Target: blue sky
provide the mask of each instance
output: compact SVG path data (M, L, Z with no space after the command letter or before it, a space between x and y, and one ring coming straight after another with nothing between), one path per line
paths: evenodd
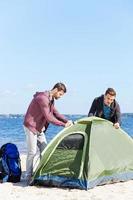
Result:
M42 91L51 89L56 82L63 82L67 85L68 91L60 100L56 101L56 106L61 113L72 114L87 114L93 99L105 92L108 87L113 87L117 93L117 99L121 107L122 112L133 112L133 108L132 104L133 100L133 21L133 2L130 0L113 0L109 1L105 0L95 0L91 1L87 0L37 0L6 0L4 1L0 0L0 90L0 113L25 113L35 91Z

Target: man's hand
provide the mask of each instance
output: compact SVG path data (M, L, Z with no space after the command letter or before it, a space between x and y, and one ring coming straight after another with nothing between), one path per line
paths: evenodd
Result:
M69 126L73 125L73 124L72 120L68 120L66 124L65 123L65 127L69 127Z
M120 126L120 125L118 122L114 124L114 126L117 130Z

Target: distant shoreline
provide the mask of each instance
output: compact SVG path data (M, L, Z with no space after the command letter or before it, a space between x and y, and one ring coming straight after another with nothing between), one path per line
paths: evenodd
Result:
M11 114L13 113L7 114L2 114L1 112L0 117L3 116L22 116L22 117L26 114ZM87 116L87 114L64 114L62 115L71 116L75 115L80 116ZM133 113L133 112L128 113L130 112L124 112L126 113L122 113L122 115L132 115Z

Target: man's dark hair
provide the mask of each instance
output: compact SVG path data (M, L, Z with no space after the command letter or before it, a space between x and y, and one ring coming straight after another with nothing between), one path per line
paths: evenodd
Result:
M59 82L60 83L56 83L53 88L52 90L56 88L59 90L57 91L59 91L63 90L65 94L67 91L66 87L63 83Z
M106 96L108 94L112 96L116 96L116 93L114 89L112 88L108 88L105 93Z

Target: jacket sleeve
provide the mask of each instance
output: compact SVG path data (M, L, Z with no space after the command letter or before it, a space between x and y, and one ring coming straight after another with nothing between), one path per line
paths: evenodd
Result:
M56 118L61 121L65 123L67 123L68 120L64 117L65 116L61 114L55 109L57 108L53 107L53 113Z
M117 102L116 111L116 122L115 123L119 122L117 123L121 124L121 113L119 104Z
M36 100L37 101L44 116L48 123L50 123L61 126L65 126L65 123L57 119L53 114L54 113L51 113L49 102L49 99L46 97L37 97Z
M88 114L88 118L90 116L95 116L96 108L96 99L94 99Z

